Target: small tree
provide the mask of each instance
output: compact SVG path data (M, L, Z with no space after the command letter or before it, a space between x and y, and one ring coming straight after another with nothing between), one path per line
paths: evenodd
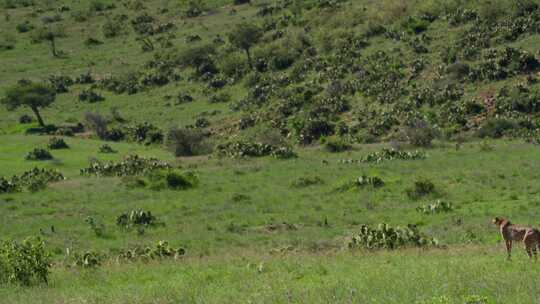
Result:
M253 68L250 50L252 46L259 42L263 34L263 30L254 24L244 22L237 25L228 35L229 41L232 45L236 47L245 51L247 56L250 67Z
M50 42L51 51L53 56L57 58L61 57L62 52L57 50L56 43L56 39L64 36L63 29L59 27L45 26L38 29L33 36L33 41L38 43L44 41Z
M55 90L51 87L47 85L39 83L35 83L21 79L18 84L8 89L4 98L0 102L5 105L8 110L14 110L21 106L27 106L33 111L41 127L45 127L45 124L40 114L39 109L42 108L47 107L55 101L56 95Z

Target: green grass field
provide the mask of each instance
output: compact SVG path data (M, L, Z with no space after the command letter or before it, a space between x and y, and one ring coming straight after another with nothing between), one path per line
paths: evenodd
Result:
M520 244L515 244L512 260L507 261L504 245L492 218L500 215L516 223L540 227L540 1L372 0L252 0L250 5L230 0L175 1L49 0L0 0L0 243L40 237L51 260L48 283L8 284L0 272L0 303L50 303L382 303L447 304L540 303L540 263L529 260ZM52 84L51 75L75 80L88 72L93 82L74 83L56 91L55 102L40 110L46 124L64 127L81 123L85 130L64 138L70 149L52 150L53 160L31 161L24 158L33 148L45 148L53 136L34 121L23 123L20 116L33 114L29 107L10 108L3 105L10 90L22 80ZM130 155L156 158L169 163L176 173L196 177L199 183L189 189L152 188L152 175L120 177L84 176L79 172L95 161L120 162ZM374 227L382 223L402 227L415 226L422 235L439 241L439 246L406 246L393 250L350 248L348 244L364 225ZM33 168L58 169L66 178L35 191L3 192L3 181ZM268 144L275 148L290 147L298 156L293 158L218 156L219 144L241 141ZM129 249L155 245L162 240L186 253L175 258L127 260L119 258ZM201 137L210 149L182 154L171 153L169 129L178 127ZM249 66L245 51L228 36L242 24L255 26L261 35L250 48L254 67ZM364 157L387 148L425 153L425 159L358 162ZM138 209L153 213L159 224L121 228L116 222L123 213ZM127 132L145 121L156 127L163 139L148 145L136 143ZM108 131L126 131L126 138L115 139L99 133L87 114L101 115ZM86 268L76 264L85 252L100 256L100 264ZM57 29L55 45L60 55L54 57L48 40L36 34ZM415 198L411 191L419 180L435 187ZM445 212L420 212L442 202L452 206ZM92 91L105 99L96 102L84 101L80 94ZM358 184L367 178L380 178L382 187ZM350 148L338 153L329 152L332 143ZM99 153L103 144L110 145L117 153ZM8 258L0 245L0 271ZM107 38L106 24L120 32ZM136 89L130 93L110 84Z

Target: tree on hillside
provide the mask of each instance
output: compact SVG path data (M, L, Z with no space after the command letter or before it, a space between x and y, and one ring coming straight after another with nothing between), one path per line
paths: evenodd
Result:
M25 80L20 80L18 84L8 89L4 98L0 100L1 103L5 105L8 110L14 110L21 106L27 106L33 111L41 127L46 127L38 109L47 107L55 101L56 93L54 89L47 85L39 83L35 83Z
M259 42L263 34L263 30L254 24L245 22L237 25L228 35L229 41L232 45L236 47L245 51L247 56L250 67L253 68L253 66L250 51L251 47Z
M56 28L48 26L40 28L34 33L33 38L34 42L40 42L45 41L49 42L51 49L52 55L57 58L61 57L61 51L58 51L56 45L56 39L64 36L63 30L60 28Z

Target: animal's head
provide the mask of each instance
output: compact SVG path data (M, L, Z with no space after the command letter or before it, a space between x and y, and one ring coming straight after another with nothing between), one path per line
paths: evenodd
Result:
M500 226L505 220L504 218L496 217L492 219L492 223L498 226Z

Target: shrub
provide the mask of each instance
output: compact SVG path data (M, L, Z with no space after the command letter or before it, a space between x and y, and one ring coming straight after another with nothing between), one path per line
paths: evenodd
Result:
M342 152L349 150L353 147L351 145L342 139L340 138L333 137L329 137L324 141L324 145L325 149L329 152L335 153Z
M85 102L93 103L105 100L105 98L99 94L95 92L91 87L90 89L86 89L82 90L78 97L80 101Z
M49 160L53 159L53 157L49 151L41 148L35 148L26 155L25 158L27 160Z
M174 248L170 246L168 242L164 241L159 241L153 246L147 246L143 247L139 246L134 248L121 251L118 257L119 259L129 261L146 260L150 260L168 258L172 258L176 259L182 256L186 253L185 249L181 248Z
M157 170L148 174L148 182L143 181L143 184L149 184L151 189L154 190L170 189L173 190L184 190L192 188L198 186L198 178L192 172L182 173L170 169L168 170Z
M84 42L84 43L87 47L100 45L104 43L100 40L96 38L92 37L88 37Z
M5 33L4 33L0 35L0 51L14 50L16 43L16 39L13 35Z
M104 237L105 235L105 226L103 223L99 222L94 218L92 216L88 216L85 220L86 223L88 224L90 228L94 233L97 237Z
M302 188L311 186L324 184L324 182L321 178L317 176L312 176L314 177L301 177L295 180L291 183L291 187L296 188Z
M49 141L47 147L52 150L57 149L68 149L69 147L67 144L62 138L53 137L49 139Z
M75 253L74 256L74 265L78 267L89 269L99 267L104 259L103 255L100 254L94 251L87 251L82 254Z
M479 129L477 133L479 137L483 138L487 137L494 138L500 138L508 131L516 128L517 126L515 122L504 118L493 118L495 119L490 119L485 122Z
M428 214L432 214L445 212L449 212L453 210L453 207L451 203L449 203L442 201L438 200L434 203L433 203L417 207L416 210L421 213Z
M103 154L110 153L117 153L117 151L113 149L110 145L106 144L104 144L100 146L98 152L101 153L105 153Z
M362 163L360 162L367 163L380 163L387 160L420 160L426 158L426 154L421 151L413 151L409 152L405 151L400 151L393 148L391 149L384 148L379 152L374 152L367 155L358 160L341 160L340 163Z
M147 145L156 144L162 144L164 137L162 130L154 125L146 122L140 123L133 126L127 126L126 133L129 140L134 141L138 143Z
M74 84L74 81L69 76L57 75L50 75L48 78L50 85L58 94L68 92L68 88Z
M111 176L123 176L144 175L154 170L167 169L172 167L167 163L154 158L146 158L135 155L130 155L120 162L115 162L103 163L96 160L91 161L90 166L80 170L81 175Z
M346 191L351 189L355 189L364 187L369 186L373 188L379 188L384 186L385 185L384 181L380 178L376 176L368 177L370 176L363 175L358 178L350 182L348 182L338 188L337 187L337 191Z
M409 143L414 146L419 147L426 147L430 146L432 141L435 137L436 134L434 129L426 122L422 120L416 120L412 125L405 128L405 135Z
M237 158L246 157L256 157L271 156L282 159L293 158L297 156L290 147L282 146L284 147L278 147L263 143L255 142L235 141L221 144L216 147L216 152L218 156L225 157Z
M409 16L403 24L404 27L409 33L414 34L419 34L427 30L429 26L429 21L412 16Z
M38 238L28 238L22 242L10 241L3 242L0 246L0 283L9 283L25 285L27 286L36 281L47 283L48 279L50 265L50 255L46 252L44 242Z
M406 193L408 197L415 200L421 197L434 193L435 189L435 186L430 180L426 179L419 179L414 182L414 183L413 187L406 189Z
M9 180L3 177L0 177L0 194L7 193L11 193L20 191L20 189L19 185L15 183L11 180Z
M232 95L222 92L219 93L211 95L209 99L209 103L213 103L211 104L218 103L225 103L230 101Z
M117 217L116 222L117 226L127 229L131 228L135 226L142 226L146 227L153 226L157 223L157 218L149 211L144 211L140 209L132 210L128 212L123 213Z
M333 134L334 130L334 126L329 123L326 119L314 119L308 118L306 119L298 119L294 121L292 127L295 131L296 135L298 139L301 144L310 144L314 141L318 139L322 136L327 136Z
M380 224L375 228L366 225L362 225L359 232L353 235L348 244L349 248L380 249L387 249L392 250L404 247L415 247L438 246L438 240L422 235L414 225L409 225L406 227L392 227L387 224Z
M127 16L123 15L118 15L112 18L113 19L109 18L103 25L102 28L103 34L105 38L112 38L126 33L126 25L125 21L127 20Z
M28 124L33 122L33 117L27 114L24 114L19 117L19 123L24 124Z
M21 191L25 188L32 192L40 190L46 187L48 183L57 182L65 179L63 175L59 172L55 170L51 169L42 169L34 168L34 169L27 171L20 175L16 175L9 179L0 177L0 193L6 193L17 192Z
M169 149L173 152L175 156L187 156L202 155L211 153L211 148L207 139L206 133L200 130L194 129L176 128L172 128L168 133L166 142Z
M19 33L25 33L30 31L35 28L34 27L29 21L24 21L24 22L17 24L16 28Z
M100 139L104 139L105 140L109 138L108 127L108 121L106 118L101 115L97 113L86 113L84 118L85 120L85 124L88 129L93 130Z

